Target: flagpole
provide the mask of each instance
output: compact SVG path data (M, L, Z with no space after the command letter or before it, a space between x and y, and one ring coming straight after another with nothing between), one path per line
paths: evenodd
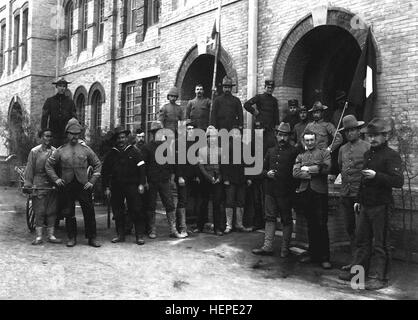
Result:
M218 19L217 23L219 27L219 29L217 33L216 32L215 51L214 70L213 75L212 88L212 92L211 101L212 99L210 114L212 113L212 108L216 90L216 78L217 74L218 58L220 47L220 34L221 16L221 12L222 0L219 1L218 12Z
M332 147L335 141L336 137L337 133L338 135L338 130L339 128L343 117L346 109L348 105L348 101L346 101L342 112L337 126L335 134L334 134L332 142L330 146L330 149L332 149Z

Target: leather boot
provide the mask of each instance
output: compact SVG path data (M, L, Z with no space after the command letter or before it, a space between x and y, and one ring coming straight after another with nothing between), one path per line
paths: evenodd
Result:
M134 242L138 245L144 245L145 243L145 242L142 235L138 235L137 233L136 238L136 242Z
M93 237L88 240L88 245L94 247L101 247L101 244L97 241L95 237Z
M176 216L175 211L171 211L173 212L167 212L166 214L169 227L170 231L170 237L179 238L184 238L184 236L181 236L178 232L176 228Z
M113 243L125 242L125 223L122 221L118 219L116 219L115 224L116 224L116 228L117 236L110 241Z
M243 216L244 212L243 208L237 207L236 210L236 218L235 229L239 232L251 232L252 230L252 228L245 228L243 225Z
M185 238L186 237L188 237L186 219L186 209L184 208L179 208L178 210L180 221L179 220L180 224L179 222L180 228L180 235Z
M232 231L233 225L233 208L225 208L226 218L226 228L224 232L226 234L230 233Z
M77 241L76 242L77 231L76 218L74 217L69 217L71 218L66 218L65 221L66 231L67 229L68 240L66 246L69 247L73 247L76 245Z
M284 226L283 227L283 234L281 246L281 252L280 256L283 258L285 258L289 256L290 252L289 248L293 229L293 225L291 223L290 225Z
M61 239L57 239L54 234L54 227L49 227L47 228L48 238L48 242L56 244L61 244L62 242L62 240Z
M148 235L150 239L154 239L157 238L156 228L155 221L155 212L147 212L147 219L148 229L149 231Z
M36 238L32 241L32 245L39 245L43 243L42 237L43 233L43 227L37 227L35 228L36 234Z
M273 255L273 244L276 227L276 222L266 221L265 226L264 244L261 248L257 248L252 250L252 253L258 255Z

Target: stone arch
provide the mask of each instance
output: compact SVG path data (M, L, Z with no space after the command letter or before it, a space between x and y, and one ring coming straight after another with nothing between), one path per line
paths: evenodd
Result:
M91 105L94 92L97 90L99 91L101 95L102 103L104 103L106 98L104 97L106 97L104 88L100 82L94 82L90 88L88 95L88 104Z
M197 45L194 45L186 54L183 59L181 63L176 76L175 85L180 89L182 88L184 80L189 69L192 65L195 60L204 55L199 53ZM235 93L238 92L238 78L236 69L234 65L232 57L228 53L222 46L220 48L218 61L220 62L225 70L226 74L231 78L236 85L233 89ZM215 56L215 52L212 48L207 48L206 55ZM181 92L181 97L183 96L184 92Z
M73 100L76 106L76 110L78 119L83 126L85 125L85 121L86 115L85 116L86 111L86 107L88 96L87 89L83 86L78 86L74 93L74 100Z

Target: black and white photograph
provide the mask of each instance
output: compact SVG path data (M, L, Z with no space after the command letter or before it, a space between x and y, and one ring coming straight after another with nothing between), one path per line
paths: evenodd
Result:
M260 319L261 301L308 300L418 300L418 2L414 0L0 0L0 300L107 300L160 301L146 309L156 316L189 318L234 317Z

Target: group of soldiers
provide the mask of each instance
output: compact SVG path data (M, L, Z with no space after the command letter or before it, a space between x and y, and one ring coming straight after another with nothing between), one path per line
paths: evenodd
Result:
M204 96L204 88L200 83L195 86L196 97L188 102L185 110L176 102L179 96L178 88L172 87L167 94L168 102L161 107L158 119L148 128L149 142L145 142L145 132L137 128L133 142L130 130L118 126L113 132L114 147L107 153L102 162L80 137L83 129L76 118L74 102L63 94L68 83L63 79L57 82L58 93L44 104L42 117L41 144L30 151L25 176L25 187L37 194L33 197L36 220L36 237L32 244L42 243L43 228L46 223L50 243L62 243L54 234L54 221L58 210L64 215L69 247L76 245L77 233L74 204L78 199L84 216L85 233L89 246L98 247L92 189L100 175L106 196L110 199L116 227L116 237L110 241L116 243L125 241L126 218L131 220L134 226L136 243L143 246L145 237L156 238L155 212L158 194L165 209L171 237L186 238L191 233L203 232L205 224L208 220L208 202L212 199L213 233L219 236L235 231L249 232L261 227L265 229L263 246L251 250L255 255L272 255L277 217L281 221L283 233L280 255L283 259L289 256L293 227L292 211L299 212L307 218L309 251L298 259L302 263L318 263L325 269L331 269L328 227L328 176L331 166L331 154L338 152L338 164L342 177L340 213L344 214L347 232L352 242L352 261L343 268L340 278L349 281L353 276L351 270L354 265L362 265L369 276L366 289L378 289L387 285L390 256L388 240L388 221L392 203L392 187L402 188L403 178L400 156L386 144L392 127L383 119L375 118L366 125L350 114L343 117L341 129L324 120L325 105L317 100L311 108L299 106L297 100L289 100L289 115L280 123L277 99L272 95L275 87L274 81L266 79L264 91L243 104L232 93L233 81L226 76L222 83L223 93L212 101ZM233 154L235 143L229 143L229 150L223 150L219 142L219 129L229 130L231 142L238 140L243 146L243 108L254 116L254 129L261 129L263 133L263 171L257 175L245 175L245 163L221 163L220 156L226 152ZM176 146L170 149L178 160L184 152L188 154L196 136L196 128L206 132L207 144L195 151L197 164L186 157L186 162L173 164L158 161L158 149L167 139L160 129L169 129L178 137L178 123L185 120L188 138L185 151ZM186 209L192 199L195 204L193 213L197 218L196 227L189 231L186 222ZM373 247L377 258L374 274L369 266ZM251 212L248 227L244 227L244 216ZM174 184L177 192L177 205L173 195ZM86 173L89 166L93 168L91 176ZM248 208L247 198L251 199L252 209ZM368 142L361 139L361 133L365 134ZM264 223L257 219L257 215L262 215ZM250 149L255 150L253 138ZM336 99L345 99L341 94Z

